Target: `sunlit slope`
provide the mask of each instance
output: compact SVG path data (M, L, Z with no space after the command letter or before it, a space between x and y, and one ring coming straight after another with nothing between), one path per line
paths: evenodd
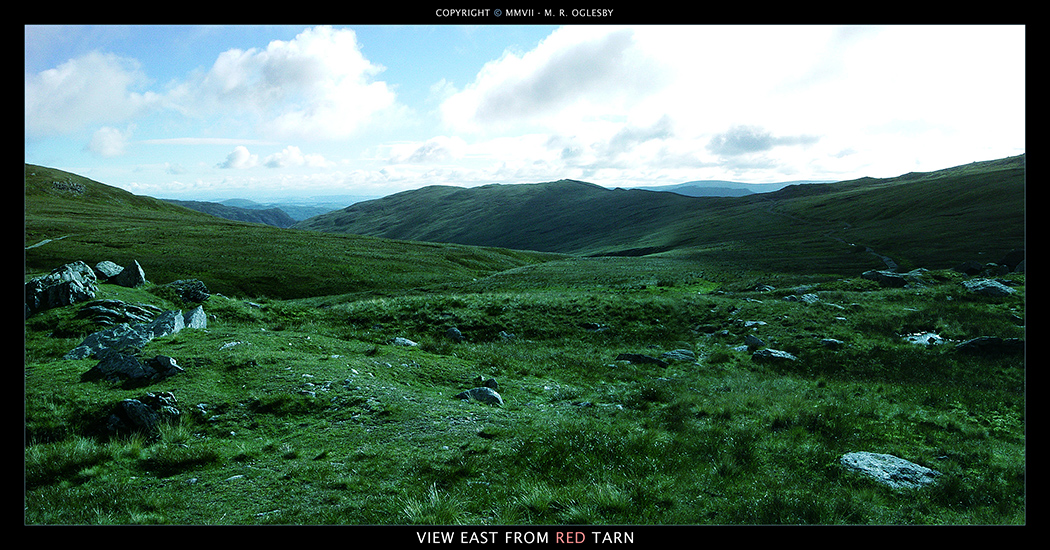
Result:
M371 237L298 231L222 219L148 197L140 196L67 172L26 164L25 169L25 266L27 274L46 272L66 262L80 260L92 265L105 259L124 265L137 260L151 281L160 283L191 278L203 280L211 291L228 294L293 298L388 289L403 289L443 282L467 280L541 260L541 255L499 249L398 241Z
M1024 155L1007 159L977 163L926 174L908 174L900 177L790 186L777 192L740 197L687 197L671 193L603 188L589 183L567 180L541 184L484 186L476 188L430 187L362 203L301 222L296 227L318 231L362 234L392 238L505 247L586 255L622 255L675 254L763 269L811 272L844 272L885 267L879 258L864 251L869 247L905 266L946 268L970 259L993 261L1009 250L1024 247Z

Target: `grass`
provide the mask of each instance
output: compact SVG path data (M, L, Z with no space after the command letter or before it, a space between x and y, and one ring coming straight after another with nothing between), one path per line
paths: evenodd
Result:
M210 221L180 234L162 221L196 215L151 204L128 208L123 222L151 229L91 232L67 197L27 218L27 245L46 235L77 235L27 250L27 278L71 260L130 250L152 282L134 290L101 283L96 297L187 309L162 283L206 273L213 294L204 304L208 329L187 329L144 346L141 356L173 356L186 371L139 390L79 379L95 362L61 358L98 326L77 316L78 305L41 312L25 321L25 523L35 525L157 524L176 525L722 525L726 524L1013 525L1026 523L1026 368L1024 355L977 356L958 353L952 345L920 346L903 341L904 333L931 331L955 342L978 336L1025 337L1025 275L1004 276L1017 292L1004 298L973 295L961 285L965 277L947 270L931 270L922 285L886 290L860 277L850 260L829 271L768 271L692 249L647 256L583 257L336 236L300 231L274 232L261 226ZM837 461L844 453L863 450L892 454L943 472L938 484L915 491L896 491L842 470ZM99 425L115 404L150 391L172 392L181 413L155 437L107 437ZM200 252L218 242L236 258L269 254L270 271L306 284L263 282L265 259L241 265L251 283L238 282L236 271ZM454 396L493 377L506 404L497 408ZM749 334L798 358L788 363L755 362L744 340ZM681 348L693 352L696 361L672 361L665 367L616 359L621 352L657 356ZM128 221L154 207L158 209L149 223ZM395 337L411 338L418 346L394 346ZM462 331L462 343L446 336L452 326ZM815 294L815 303L790 298Z
M566 277L554 288L527 288L520 277L498 292L499 277L453 290L364 299L328 298L326 303L270 300L255 308L237 299L213 296L204 306L213 317L206 331L187 330L149 344L143 353L177 356L187 371L149 389L175 393L184 414L158 442L96 440L77 433L109 405L135 392L78 381L91 361L63 361L43 350L27 367L26 523L321 524L1016 524L1025 522L1025 403L1023 357L983 358L903 343L896 331L933 328L957 338L992 332L1007 338L1024 334L1010 316L1023 311L1024 295L998 299L967 296L950 276L924 289L846 290L851 284L816 283L815 292L829 303L848 303L848 309L785 301L775 293L715 290L698 294L692 285L622 287L610 280L582 285L577 262L562 264ZM947 473L944 484L912 494L898 493L840 471L836 458L855 449L889 452ZM762 365L738 348L748 319L769 321L754 330L776 347L790 350L801 359L790 365ZM496 378L506 406L498 408L452 399L478 376ZM619 352L659 353L682 347L695 351L699 361L659 367L614 360ZM459 326L467 341L455 344L443 336L447 326ZM847 346L829 351L818 343L825 336L842 338ZM686 267L667 262L660 277L675 278ZM388 344L395 335L418 340L413 349ZM120 506L100 506L98 495L120 495ZM592 260L625 268L644 259ZM602 324L605 330L583 328L582 320ZM145 287L136 298L159 300ZM545 285L558 265L546 265Z

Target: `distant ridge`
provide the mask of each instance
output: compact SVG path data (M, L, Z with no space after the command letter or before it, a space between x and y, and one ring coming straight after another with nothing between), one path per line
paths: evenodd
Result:
M263 209L245 208L213 202L164 199L162 200L200 212L230 220L264 224L282 228L290 227L297 222L280 208L267 208Z
M366 235L405 240L450 243L583 255L643 255L669 253L737 255L741 263L763 262L766 267L788 269L840 269L843 264L880 266L859 255L841 257L851 243L861 248L872 247L901 264L943 269L981 255L1000 256L1013 248L1024 248L1025 156L1019 156L921 173L905 174L895 178L867 178L838 182L787 182L758 188L775 190L738 196L690 196L657 188L611 189L575 180L522 184L494 184L471 188L432 186L360 203L297 223L296 229ZM722 188L727 182L692 182L678 187Z
M829 180L803 180L774 183L756 184L719 180L698 180L672 185L644 187L630 187L635 189L672 192L688 196L698 197L707 196L744 196L752 194L774 192L791 185L799 185L815 183L833 183Z

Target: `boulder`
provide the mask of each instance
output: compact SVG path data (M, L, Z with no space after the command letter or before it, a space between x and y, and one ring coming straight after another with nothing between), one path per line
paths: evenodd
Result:
M795 361L797 357L787 352L768 348L756 351L752 355L752 360L759 362L772 362Z
M117 276L124 268L114 262L106 260L98 263L94 266L94 270L99 279L108 279Z
M1020 249L1018 250L1012 250L1003 256L1003 258L999 260L998 264L1005 266L1011 271L1023 271L1024 267L1023 266L1025 259L1025 249Z
M194 279L187 279L185 280L177 280L162 286L173 289L178 297L186 302L201 303L207 300L211 296L206 286L202 281Z
M844 455L840 458L840 464L848 470L874 479L878 482L895 489L915 489L933 483L941 473L889 454L882 454L867 452L852 452Z
M37 312L57 307L64 307L75 303L94 299L96 290L97 277L92 269L85 263L78 261L57 268L47 275L35 278L24 284L25 312L26 318Z
M617 361L628 361L634 364L653 364L662 367L667 367L668 363L667 361L642 354L624 353L620 353L616 358Z
M465 339L463 335L459 329L455 327L450 327L446 332L446 337L452 341L456 343L462 343Z
M984 336L968 340L956 345L955 349L959 352L976 355L999 355L1025 353L1025 340L1017 338L1003 338L988 336Z
M128 288L133 288L141 285L146 282L144 271L137 261L133 261L118 274L109 279L109 282Z
M136 399L126 399L117 404L112 410L105 421L105 431L111 436L125 436L135 434L142 434L152 441L160 436L160 425L164 422L169 422L178 418L180 414L174 395L168 392L159 392L145 395Z
M977 294L988 296L1006 296L1017 292L1013 289L994 279L981 279L972 279L962 282L963 286L968 290Z
M91 334L79 345L65 355L64 359L84 359L105 350L123 351L131 349L140 349L152 339L176 333L185 328L207 328L207 319L202 307L200 306L185 315L180 311L170 311L162 313L149 323L132 325L124 322L109 329Z
M902 275L892 271L884 270L870 270L865 272L861 276L865 279L877 282L881 287L894 288L904 287L908 282Z
M475 400L487 404L501 407L504 403L500 394L491 388L487 387L476 387L460 393L454 397L464 400Z
M81 380L86 382L103 380L115 383L120 383L125 388L144 387L184 371L176 362L174 358L166 356L157 356L143 363L136 356L108 350L104 350L98 354L102 360L95 366L81 375Z
M686 349L675 349L661 354L661 359L668 362L687 362L691 363L696 361L696 355L692 350Z

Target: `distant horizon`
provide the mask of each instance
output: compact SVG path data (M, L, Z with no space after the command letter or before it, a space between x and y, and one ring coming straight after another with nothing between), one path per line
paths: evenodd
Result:
M1025 151L1025 25L479 25L338 25L25 25L25 161L68 171L138 194L179 199L346 195L382 196L435 184L471 187L496 182L533 182L575 179L606 187L659 186L707 180L765 183L802 180L839 181L929 171L979 160L1017 155Z

